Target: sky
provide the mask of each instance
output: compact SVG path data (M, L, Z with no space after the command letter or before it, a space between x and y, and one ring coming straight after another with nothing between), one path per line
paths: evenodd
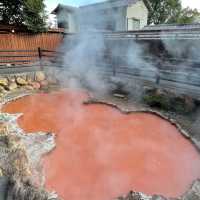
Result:
M50 12L56 7L58 3L60 3L68 5L76 6L92 3L99 2L103 0L45 0L45 2L47 6L47 11ZM188 6L192 8L196 8L200 10L200 0L182 0L182 3L184 7L187 7Z

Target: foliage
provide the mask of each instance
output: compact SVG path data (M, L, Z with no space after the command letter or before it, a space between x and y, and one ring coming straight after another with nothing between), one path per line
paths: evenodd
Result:
M170 103L169 99L168 99L161 95L147 95L143 97L143 99L144 103L152 107L159 108L163 110L170 110Z
M175 23L182 24L186 23L190 23L194 22L197 17L200 16L200 14L196 9L192 9L188 8L183 9L181 4L181 0L149 0L151 5L152 9L149 14L148 23L149 24L156 24Z
M35 33L37 32L41 32L46 30L46 22L45 7L44 0L1 0L0 7L0 17L3 24L8 24L20 26L26 26L28 30Z
M188 7L184 9L183 9L180 14L177 20L177 23L182 24L186 24L190 23L195 22L199 19L200 21L200 14L197 9L191 9Z
M28 29L29 30L33 32L41 32L46 30L46 19L45 10L44 12L45 6L43 0L24 0L24 22Z
M143 97L143 102L151 107L156 108L167 111L171 111L176 113L187 114L195 110L195 109L197 105L195 100L187 96L179 95L177 96L176 94L170 93L166 91L162 91L161 93L158 93L156 89L155 91L148 93L147 91Z
M0 9L0 15L1 21L5 24L18 24L16 25L22 24L23 20L23 9L22 11L23 4L23 0L1 0Z

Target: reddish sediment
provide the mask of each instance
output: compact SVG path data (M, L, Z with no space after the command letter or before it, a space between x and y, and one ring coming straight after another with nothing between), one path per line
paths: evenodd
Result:
M200 157L194 146L178 132L175 126L155 115L142 113L136 113L125 115L118 110L105 105L83 105L82 102L87 99L87 95L83 92L66 90L49 94L38 94L20 99L5 105L2 111L12 113L21 112L25 115L18 120L20 125L26 132L41 131L55 132L57 136L56 140L57 148L44 158L44 164L46 179L46 185L48 189L55 190L65 200L110 200L131 190L141 191L147 194L160 194L170 197L176 197L183 194L190 186L194 180L200 177Z

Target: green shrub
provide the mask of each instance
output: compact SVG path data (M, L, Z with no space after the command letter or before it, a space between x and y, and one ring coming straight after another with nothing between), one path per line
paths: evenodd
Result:
M145 95L143 99L144 103L145 103L150 106L153 107L159 108L165 110L169 110L170 108L170 103L169 99L162 95L146 95L146 97Z
M197 106L197 105L193 99L182 95L178 96L166 93L166 94L163 93L159 94L155 92L154 94L145 94L143 98L143 102L151 107L158 108L166 111L170 111L183 114L186 114L191 112L194 111Z

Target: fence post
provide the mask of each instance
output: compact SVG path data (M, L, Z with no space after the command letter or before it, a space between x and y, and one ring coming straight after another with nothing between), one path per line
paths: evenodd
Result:
M156 85L159 85L160 83L160 74L158 72L156 75Z
M162 65L160 59L157 63L157 67L156 65L157 69L155 78L156 80L155 79L156 85L160 85L160 78L161 80L160 74L160 70Z
M116 67L117 66L113 65L113 75L115 78L116 74Z
M117 57L115 55L112 62L113 67L112 65L113 69L113 75L115 78L116 74L116 70L117 62Z
M43 70L42 61L42 51L40 47L38 47L38 55L39 59L40 69Z

